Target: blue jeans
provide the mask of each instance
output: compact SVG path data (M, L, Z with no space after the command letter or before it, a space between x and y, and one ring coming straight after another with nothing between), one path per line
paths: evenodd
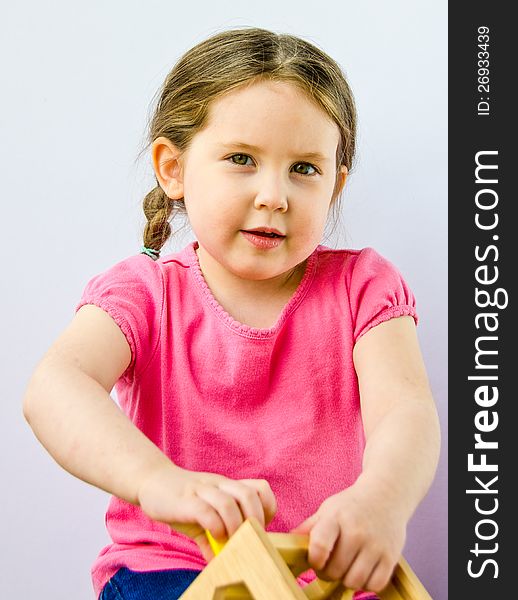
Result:
M180 569L145 572L136 572L124 567L119 569L103 588L99 600L177 600L189 586L201 571L196 570Z
M105 586L98 600L177 600L194 580L201 571L196 570L182 569L142 572L136 572L124 567L117 571ZM376 600L377 596L373 595L371 600Z

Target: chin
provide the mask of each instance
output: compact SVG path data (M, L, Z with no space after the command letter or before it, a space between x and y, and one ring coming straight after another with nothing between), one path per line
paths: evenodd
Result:
M271 279L282 274L285 271L281 270L264 269L259 269L252 267L247 268L242 265L236 265L235 269L229 266L229 270L235 275L243 279L255 281L261 281Z
M261 281L271 279L280 274L281 273L260 272L253 270L247 270L241 269L234 272L240 278L252 281Z

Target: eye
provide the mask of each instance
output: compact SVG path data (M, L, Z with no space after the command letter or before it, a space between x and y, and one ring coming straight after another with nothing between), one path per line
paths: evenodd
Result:
M317 172L317 170L314 166L309 163L301 162L302 163L298 163L293 167L295 172L299 174L306 175L312 175ZM313 170L313 172L308 172L308 168Z
M251 157L245 154L234 154L228 158L232 163L243 166L248 166L247 161L249 158L251 161Z

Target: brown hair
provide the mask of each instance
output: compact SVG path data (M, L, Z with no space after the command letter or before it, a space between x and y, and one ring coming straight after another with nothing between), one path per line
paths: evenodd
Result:
M231 90L264 79L286 81L298 86L329 115L339 128L340 136L336 157L337 171L342 164L351 170L355 150L356 114L353 96L343 73L338 64L323 51L307 41L292 35L275 33L268 30L250 27L224 31L214 35L187 51L168 74L159 92L158 103L149 124L148 146L160 136L166 137L181 151L185 151L196 133L205 126L211 102ZM156 182L157 186L144 197L143 208L147 221L143 235L144 246L156 251L157 256L171 234L170 217L185 212L184 200L171 200Z

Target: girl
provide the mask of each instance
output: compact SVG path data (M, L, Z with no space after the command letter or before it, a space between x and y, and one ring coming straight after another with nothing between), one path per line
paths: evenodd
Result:
M113 494L105 519L113 542L101 552L92 569L95 594L102 599L177 599L212 557L204 530L221 540L233 534L245 518L254 516L270 531L309 533L309 560L313 569L299 577L302 585L315 578L340 579L365 599L386 585L403 548L407 522L430 485L438 458L439 439L438 420L417 341L415 299L396 268L371 248L334 250L320 244L329 211L336 203L352 165L355 147L355 109L350 89L337 63L315 46L299 38L253 27L221 32L188 51L167 76L150 127L149 141L157 186L143 200L147 220L142 251L90 279L72 321L38 365L25 392L24 413L35 433L51 454L70 473ZM160 250L171 234L170 217L183 210L188 215L196 240L179 252L160 257ZM115 384L120 408L109 397Z

